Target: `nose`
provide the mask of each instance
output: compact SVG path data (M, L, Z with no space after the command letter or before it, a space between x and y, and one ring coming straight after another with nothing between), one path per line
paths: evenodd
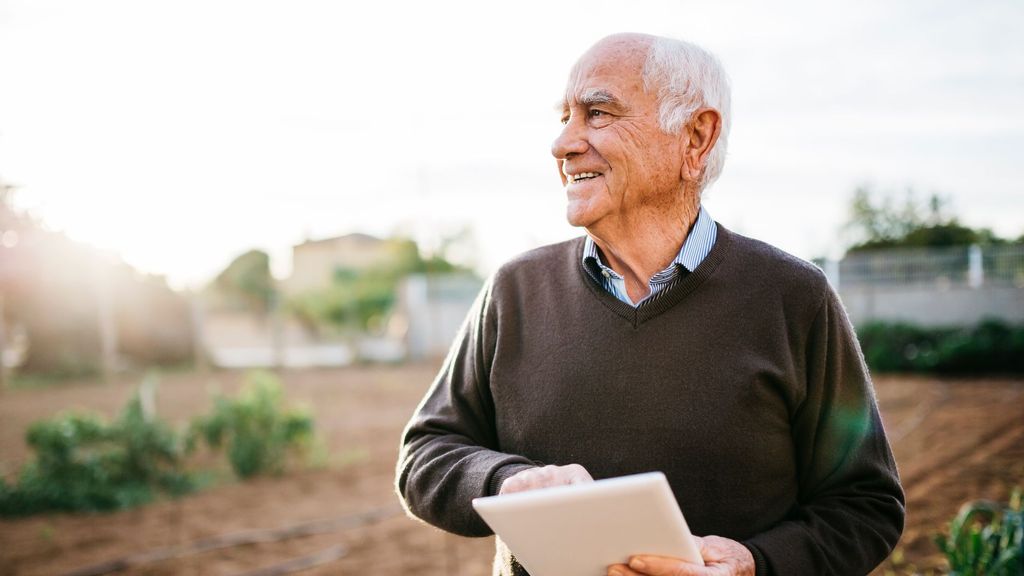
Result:
M563 160L573 155L585 153L588 147L584 132L585 128L583 122L571 117L559 135L552 144L551 153L556 159Z

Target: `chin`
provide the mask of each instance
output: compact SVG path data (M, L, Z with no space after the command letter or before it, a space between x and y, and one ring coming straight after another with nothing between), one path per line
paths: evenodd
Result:
M566 214L566 219L571 226L578 227L587 227L592 222L592 218L587 218L587 212L577 207L575 207L570 204L567 209Z
M598 194L589 194L576 191L567 195L566 218L569 224L575 227L589 228L595 224L604 217L614 212L614 206L609 205L605 198Z

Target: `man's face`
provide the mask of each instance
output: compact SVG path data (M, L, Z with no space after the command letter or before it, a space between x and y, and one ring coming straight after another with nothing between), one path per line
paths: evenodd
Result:
M656 95L644 93L642 71L647 49L646 43L638 40L614 39L600 42L579 60L570 77L564 102L562 120L565 127L552 146L568 199L567 217L570 224L585 227L592 232L642 219L644 211L678 205L683 195L682 166L683 156L682 137L663 133L658 124L658 104Z

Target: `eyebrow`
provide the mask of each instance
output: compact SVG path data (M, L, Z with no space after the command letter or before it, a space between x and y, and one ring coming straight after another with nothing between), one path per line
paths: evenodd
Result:
M628 106L608 90L602 89L587 89L574 98L581 106L607 105L623 111L628 110ZM560 111L566 110L569 106L567 97L560 102L556 104L556 109Z
M592 89L583 92L578 99L580 103L587 106L596 105L614 105L621 108L625 105L610 92L602 89Z

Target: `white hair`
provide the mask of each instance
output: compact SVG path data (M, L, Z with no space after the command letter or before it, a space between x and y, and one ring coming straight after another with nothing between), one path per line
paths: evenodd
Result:
M724 164L731 121L729 80L721 64L715 56L695 44L671 38L654 37L650 46L643 70L644 89L649 93L656 93L659 101L659 123L662 130L670 134L678 134L696 111L702 108L712 108L720 112L722 124L719 138L708 155L698 186L701 191L716 180L722 170Z

